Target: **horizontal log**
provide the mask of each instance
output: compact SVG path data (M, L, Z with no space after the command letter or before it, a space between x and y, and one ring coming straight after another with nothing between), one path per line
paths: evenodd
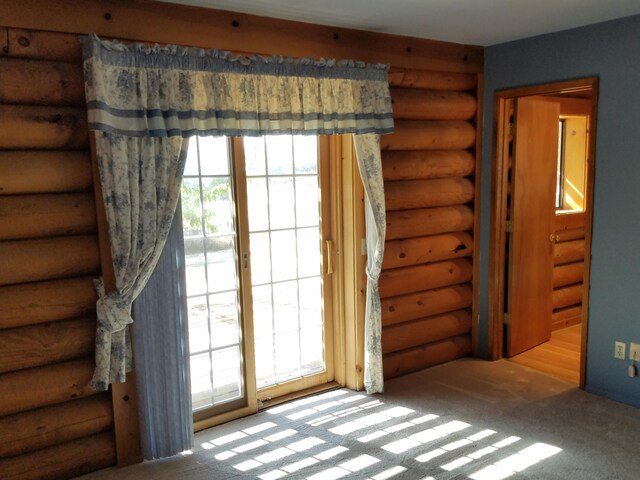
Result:
M477 84L477 78L475 74L445 72L435 71L420 70L404 68L391 67L388 75L390 87L405 87L423 89L458 91L474 90Z
M571 286L554 289L552 295L552 300L553 310L555 310L571 306L577 305L582 303L583 293L583 284L577 284Z
M8 55L9 50L8 37L8 28L4 27L0 27L0 57Z
M81 63L70 63L9 58L0 58L0 103L30 105L62 105L85 106L84 85Z
M384 378L388 379L437 365L449 362L470 355L471 351L471 341L469 336L459 336L454 338L389 354L383 356L383 366Z
M44 194L0 196L0 240L8 240L92 233L97 232L97 220L94 196L90 193L71 193L67 194Z
M22 412L36 408L47 406L93 395L97 392L89 386L94 370L94 357L87 357L66 362L7 373L0 375L0 416Z
M583 282L584 272L584 262L577 262L568 264L555 266L553 270L553 287L556 288Z
M0 149L57 149L84 150L88 149L89 143L86 109L78 107L46 106L30 106L0 105Z
M57 193L82 192L91 191L93 186L90 157L88 152L78 151L0 151L0 195Z
M475 191L474 183L470 179L459 177L452 178L384 182L386 211L425 208L466 204L473 200Z
M111 395L107 391L94 396L6 416L0 418L0 459L60 444L99 433L111 429L113 425L113 417Z
M75 278L0 287L0 329L18 327L83 316L95 316L97 296L93 283L92 277L80 277Z
M72 277L100 273L100 263L98 241L97 235L84 235L82 236L56 237L43 239L0 242L0 285L8 285Z
M443 233L471 230L475 221L473 211L468 205L453 206L388 212L386 216L386 239L391 240L425 236Z
M381 341L383 354L386 354L435 342L462 335L468 334L471 330L471 314L470 310L466 309L425 318L388 327L383 328Z
M7 33L8 45L8 53L9 57L49 60L55 61L72 62L80 65L82 61L82 55L80 43L77 35L54 32L9 28Z
M553 257L554 265L560 265L584 260L585 252L585 240L575 240L554 244Z
M581 323L582 321L582 304L570 307L556 310L553 311L552 318L552 330L557 330Z
M382 266L383 270L445 260L469 256L473 253L473 239L468 232L454 232L445 234L400 240L386 242Z
M116 461L115 443L112 430L21 455L0 460L0 469L3 473L3 480L24 480L65 479L72 478L115 465Z
M476 140L476 130L472 123L463 121L404 120L395 121L395 133L381 137L381 150L462 150L474 147Z
M380 276L379 283L380 298L393 297L437 288L469 282L472 278L473 268L472 262L466 258L452 260L383 271Z
M276 19L219 10L158 3L151 13L146 2L115 2L111 0L68 0L59 2L44 15L39 15L48 5L48 0L29 1L30 8L16 8L23 4L18 0L2 0L0 14L5 25L18 25L28 28L77 33L95 32L104 37L126 38L132 41L166 43L261 54L277 54L294 57L357 58L366 62L388 63L395 66L429 70L478 73L483 71L483 47L474 46L343 28ZM106 12L111 18L105 21Z
M16 328L0 330L0 373L4 373L84 357L94 352L96 322L94 318L79 318Z
M391 96L394 119L433 120L470 120L474 118L477 106L476 98L473 94L465 92L456 92L406 88L391 88Z
M466 308L471 307L473 295L471 284L463 284L429 290L411 294L385 298L381 300L382 324L386 327L391 325Z
M420 151L388 151L382 152L382 165L383 177L385 181L424 179L435 178L462 177L473 175L475 168L475 158L470 152L463 150L424 150Z
M580 239L584 239L586 233L584 227L581 227L573 229L561 230L555 233L555 238L556 242L560 243Z
M556 233L562 230L569 230L578 228L585 227L586 223L586 217L584 212L573 212L571 213L555 214L554 229Z

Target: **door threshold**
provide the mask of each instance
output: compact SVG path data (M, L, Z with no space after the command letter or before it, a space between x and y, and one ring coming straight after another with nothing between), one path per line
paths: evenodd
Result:
M293 401L298 399L341 388L344 387L337 382L333 381L322 385L312 387L271 399L263 401L258 400L258 411L262 411L287 402Z

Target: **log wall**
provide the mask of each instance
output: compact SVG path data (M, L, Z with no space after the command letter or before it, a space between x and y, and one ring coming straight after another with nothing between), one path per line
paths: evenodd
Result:
M0 8L0 52L0 272L0 470L2 478L67 478L116 463L125 464L137 461L137 453L128 454L135 407L112 394L94 394L86 388L94 364L91 360L96 299L91 280L99 271L92 173L89 157L77 35L95 32L102 37L154 43L168 43L253 53L354 59L393 65L389 74L398 133L383 138L383 167L388 196L388 238L383 277L385 374L388 378L470 354L475 259L473 255L476 191L478 85L483 66L483 48L345 29L139 0L125 2L62 0L52 9L46 0L2 0Z
M111 394L93 392L88 386L94 368L95 316L96 295L91 280L100 272L96 219L79 46L75 36L0 27L4 44L0 58L0 474L3 479L44 479L69 478L115 464L116 459Z
M387 215L387 238L380 284L383 329L382 340L385 378L390 378L469 355L471 351L474 258L474 215L476 155L477 76L472 74L393 69L390 77L396 132L381 139Z
M553 308L551 329L556 330L582 323L582 307L585 249L585 213L571 213L569 214L557 214L555 220L555 240L553 262L553 291L552 298Z

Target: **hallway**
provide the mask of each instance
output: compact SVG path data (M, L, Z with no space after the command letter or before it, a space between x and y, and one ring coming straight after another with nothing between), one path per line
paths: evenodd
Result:
M532 368L578 385L580 372L580 352L581 330L582 326L579 324L564 329L553 331L551 335L551 340L510 359L510 361Z

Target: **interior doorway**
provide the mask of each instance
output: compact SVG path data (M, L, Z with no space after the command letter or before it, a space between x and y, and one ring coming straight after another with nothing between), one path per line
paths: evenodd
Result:
M500 91L496 93L495 104L496 138L493 157L490 298L490 351L493 359L505 357L565 379L583 387L586 347L594 163L597 96L597 78L579 80Z

